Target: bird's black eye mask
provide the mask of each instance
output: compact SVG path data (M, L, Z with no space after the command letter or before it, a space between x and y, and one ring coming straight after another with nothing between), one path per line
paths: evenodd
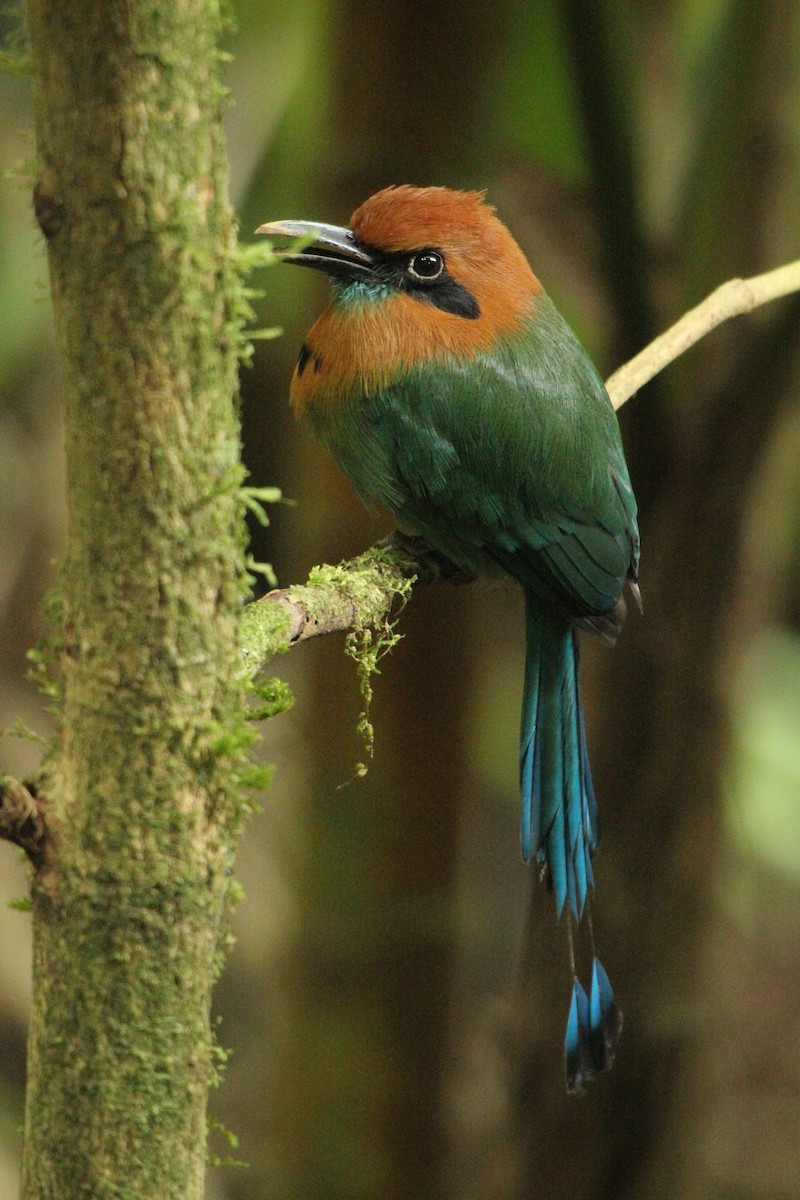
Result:
M474 295L448 273L446 259L442 251L434 247L425 247L412 251L386 252L365 244L361 244L373 261L376 282L408 294L453 315L472 320L480 317L480 307Z

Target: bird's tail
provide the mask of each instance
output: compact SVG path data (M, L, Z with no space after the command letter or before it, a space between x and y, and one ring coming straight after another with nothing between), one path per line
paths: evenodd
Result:
M578 643L573 626L563 618L543 612L535 598L526 593L526 663L522 713L520 763L522 800L521 843L525 862L537 857L548 886L554 893L559 919L565 907L573 985L565 1042L567 1090L580 1092L588 1080L611 1065L622 1022L607 975L595 954L590 915L586 912L589 893L594 885L591 859L599 838L598 811L590 773L580 689ZM586 914L592 963L589 995L579 980L575 968L572 932Z

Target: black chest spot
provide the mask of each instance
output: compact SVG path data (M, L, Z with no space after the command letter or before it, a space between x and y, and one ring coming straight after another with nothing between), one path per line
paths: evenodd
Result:
M306 342L303 342L299 354L297 364L297 369L298 377L302 377L303 374L310 361L313 366L314 372L319 373L323 364L322 356L313 351Z

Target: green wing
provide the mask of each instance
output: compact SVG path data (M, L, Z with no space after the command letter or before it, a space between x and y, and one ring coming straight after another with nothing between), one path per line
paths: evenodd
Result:
M481 573L496 563L544 600L551 600L577 619L612 610L628 576L635 578L638 560L636 509L614 412L590 359L548 298L539 297L535 318L523 333L498 345L492 352L464 362L453 360L413 369L376 395L330 406L313 421L366 503L377 500L446 555Z

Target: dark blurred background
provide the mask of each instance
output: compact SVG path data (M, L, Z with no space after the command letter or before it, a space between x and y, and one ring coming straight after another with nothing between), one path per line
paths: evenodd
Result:
M595 912L598 939L627 1021L615 1068L580 1099L565 1096L561 1045L570 984L561 930L517 848L517 737L523 642L519 596L501 584L420 589L400 620L403 640L383 664L374 699L375 757L365 780L347 783L364 751L355 730L362 701L341 638L319 639L273 665L295 690L296 707L264 729L264 755L278 771L242 843L239 872L247 894L235 915L237 943L216 994L220 1042L233 1053L212 1111L241 1138L235 1155L250 1165L210 1171L211 1200L508 1200L528 1197L786 1199L800 1195L800 332L797 297L720 328L626 405L620 419L641 511L643 618L634 612L615 651L584 645L589 737L603 821ZM358 202L389 182L484 187L606 375L725 278L764 271L800 255L800 11L795 0L539 0L532 2L237 0L228 118L232 192L246 242L259 222L289 216L345 223ZM62 437L43 248L32 219L25 161L33 156L29 79L0 76L0 327L0 727L48 732L40 700L26 680L26 652L42 630L41 603L65 544ZM325 299L323 280L274 268L260 278L259 323L285 327L243 373L245 457L255 483L278 485L298 506L275 506L268 531L254 530L254 557L273 561L281 585L304 580L311 565L356 554L386 530L362 511L335 467L288 413L287 384L301 338ZM29 918L5 904L27 887L17 853L0 844L0 1197L15 1195L28 995ZM19 775L35 766L42 748L27 735L0 741L1 767Z

